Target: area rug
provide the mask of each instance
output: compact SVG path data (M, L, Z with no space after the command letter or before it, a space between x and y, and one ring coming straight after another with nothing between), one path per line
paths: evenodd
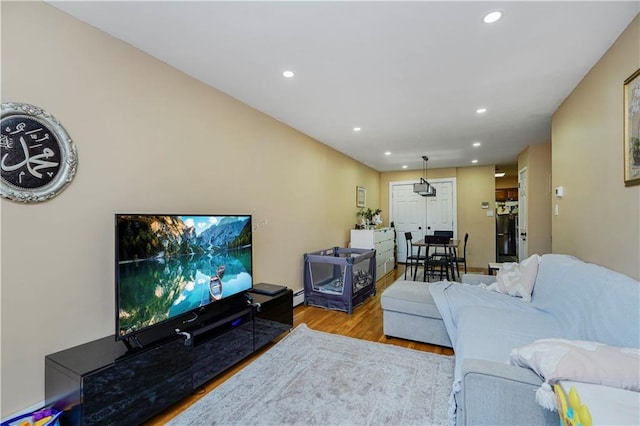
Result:
M450 357L315 331L301 324L261 356L169 422L170 425L412 425L449 425L448 399L453 381L454 358Z

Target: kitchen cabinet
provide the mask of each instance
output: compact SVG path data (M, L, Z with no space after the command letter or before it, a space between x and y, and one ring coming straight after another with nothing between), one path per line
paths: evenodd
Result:
M517 201L518 199L518 188L504 188L500 189L496 189L495 194L495 200L498 201Z

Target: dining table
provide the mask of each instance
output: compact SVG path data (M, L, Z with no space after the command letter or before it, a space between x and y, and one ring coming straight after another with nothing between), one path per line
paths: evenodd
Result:
M412 243L413 247L418 247L417 257L420 258L421 251L423 247L427 247L444 248L448 258L446 275L449 280L449 269L451 272L451 278L455 280L455 267L454 260L457 256L457 249L461 241L457 239L449 239L447 243L441 242L434 243L434 242L427 243L426 237ZM415 282L417 275L417 268L415 268L413 279ZM428 259L430 254L426 252L426 258ZM426 259L424 267L426 268Z

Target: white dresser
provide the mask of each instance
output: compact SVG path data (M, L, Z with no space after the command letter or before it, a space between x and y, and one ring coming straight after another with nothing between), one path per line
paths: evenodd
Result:
M351 230L351 248L376 249L376 279L378 280L388 273L393 271L395 263L394 250L394 232L393 228L383 228L371 230Z

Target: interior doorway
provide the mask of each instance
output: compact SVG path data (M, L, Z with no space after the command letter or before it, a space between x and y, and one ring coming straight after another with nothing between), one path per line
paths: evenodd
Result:
M519 211L517 227L518 241L517 254L519 261L528 258L527 225L528 218L527 209L527 168L525 167L518 172L518 211Z
M436 197L423 197L413 192L413 184L420 181L403 181L389 182L389 202L390 222L393 222L396 230L398 251L397 256L398 262L402 263L406 262L406 247L405 232L412 232L413 241L423 239L425 235L432 235L434 230L449 230L454 232L454 239L458 239L457 226L457 204L456 178L429 179L429 183L436 188Z

